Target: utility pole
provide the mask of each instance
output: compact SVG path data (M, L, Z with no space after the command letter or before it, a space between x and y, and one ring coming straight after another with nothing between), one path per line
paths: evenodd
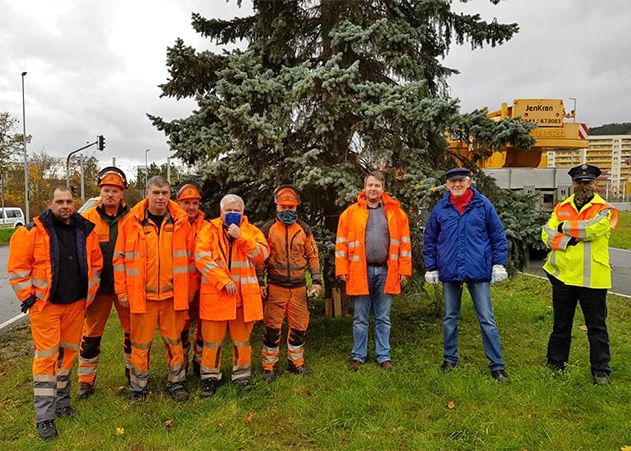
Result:
M24 159L24 178L25 200L25 220L27 223L30 221L29 200L29 181L27 147L27 142L25 112L25 105L24 82L24 77L28 74L25 70L21 75L22 85L23 128L23 137Z
M85 201L85 195L84 174L84 155L80 155L80 182L81 186L80 189L81 199L84 203Z

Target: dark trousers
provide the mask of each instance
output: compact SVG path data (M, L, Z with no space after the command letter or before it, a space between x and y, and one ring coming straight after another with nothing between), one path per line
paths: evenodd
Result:
M567 285L552 276L548 275L552 285L554 318L553 329L548 344L547 355L548 363L563 368L569 357L573 320L577 304L580 303L586 325L590 349L590 361L592 375L610 375L611 371L609 364L611 358L610 353L610 347L606 321L607 314L606 297L607 290L573 286Z

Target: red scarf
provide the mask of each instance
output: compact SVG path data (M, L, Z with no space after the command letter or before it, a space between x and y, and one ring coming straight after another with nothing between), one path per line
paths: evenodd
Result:
M449 198L451 203L454 205L460 215L463 213L466 207L472 198L473 196L473 192L471 188L468 188L463 195L457 198L450 194Z

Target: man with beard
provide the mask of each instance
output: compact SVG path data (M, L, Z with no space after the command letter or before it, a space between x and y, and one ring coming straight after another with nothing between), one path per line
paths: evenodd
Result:
M607 313L606 302L607 289L611 287L611 271L608 248L611 229L616 227L618 212L595 192L595 180L602 173L598 167L585 164L570 169L574 194L557 204L549 220L542 230L542 240L551 251L543 268L546 272L552 285L552 299L554 314L553 330L548 343L547 356L547 366L556 371L563 371L569 356L573 319L577 303L581 306L585 320L589 342L591 371L594 384L605 385L609 383L610 373L610 348L606 320Z

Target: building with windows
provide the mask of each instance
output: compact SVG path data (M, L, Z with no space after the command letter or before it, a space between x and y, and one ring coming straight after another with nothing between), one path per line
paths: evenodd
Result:
M631 193L631 135L593 135L587 137L589 145L587 149L567 150L547 150L547 167L556 168L569 168L584 163L596 165L604 172L599 183L610 196L616 198L628 197Z

